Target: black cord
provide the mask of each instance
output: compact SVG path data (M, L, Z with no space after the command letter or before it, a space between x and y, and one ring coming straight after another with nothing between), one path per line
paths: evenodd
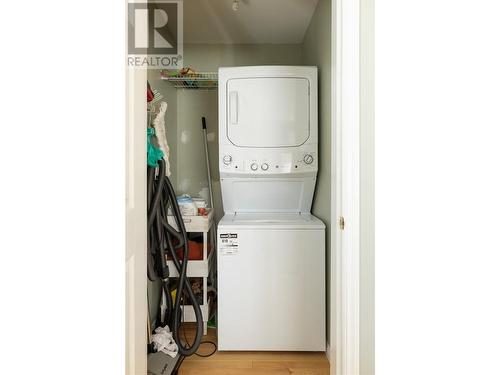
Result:
M197 352L196 352L193 354L199 357L209 357L216 353L218 348L216 343L212 341L208 340L203 340L205 341L201 341L199 345L200 346L204 344L210 344L214 346L214 350L211 353L207 354L201 354ZM185 326L184 324L182 326L184 339L186 344L189 346L190 345L187 338ZM181 324L185 322L182 321L181 319ZM183 302L183 307L184 305L184 300Z
M216 353L217 351L217 344L214 342L209 340L205 340L200 342L200 346L204 344L210 344L214 346L214 348L212 352L208 354L200 354L197 352L193 353L197 356L200 357L209 357Z

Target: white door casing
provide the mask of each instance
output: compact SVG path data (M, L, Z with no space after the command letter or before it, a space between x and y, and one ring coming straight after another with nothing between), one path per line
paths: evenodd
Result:
M143 69L128 68L126 78L127 83L126 90L127 109L126 140L126 294L126 375L145 375L147 371L147 259L146 186L146 133L147 123L146 100L147 70ZM141 31L146 33L145 29Z
M374 147L374 137L373 58L374 54L373 23L374 13L373 0L336 0L332 9L332 55L332 80L333 94L332 99L334 126L333 138L336 180L331 182L335 189L335 198L332 202L332 212L336 213L335 237L336 255L331 262L336 261L336 287L332 289L332 301L336 301L336 309L332 309L331 321L337 323L331 329L332 337L336 336L335 365L330 374L345 375L374 374L374 300L373 296L374 258L374 171L373 167ZM343 230L339 224L339 218L343 218Z
M332 142L335 152L336 181L332 181L332 186L336 186L336 196L332 203L332 210L336 215L334 222L336 230L336 265L335 269L336 275L335 295L331 300L336 302L336 314L332 314L332 320L336 326L335 368L330 369L332 374L343 375L358 375L360 371L360 200L360 27L360 1L336 0L332 9L332 44L332 54L333 120L335 124ZM340 223L341 217L343 221L342 229Z
M139 375L146 374L147 368L147 281L146 264L147 260L146 217L146 78L147 70L127 69L127 130L126 151L127 155L126 188L126 375Z

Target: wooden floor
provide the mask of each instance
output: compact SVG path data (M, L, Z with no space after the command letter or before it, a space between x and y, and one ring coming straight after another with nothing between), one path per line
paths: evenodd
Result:
M308 352L218 352L207 358L199 357L194 355L185 359L178 374L180 375L291 375L329 375L329 363L324 352L318 352L312 353ZM208 344L202 344L197 353L204 354L209 353L213 350L213 346ZM202 339L216 342L215 329L209 329L208 335ZM192 339L191 327L188 327L187 332L188 339Z

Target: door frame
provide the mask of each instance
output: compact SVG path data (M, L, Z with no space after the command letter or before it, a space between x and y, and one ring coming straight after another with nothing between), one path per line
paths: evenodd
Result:
M335 375L359 375L359 369L359 223L359 133L360 129L359 116L360 111L359 97L359 0L336 0L332 15L333 69L332 79L335 132L335 139L331 141L336 145L335 156L336 179L335 183L336 189L334 207L335 216L332 222L335 229L336 257L335 275L336 287L332 301L336 301L336 314L335 319L336 337ZM335 280L332 276L331 283Z
M332 211L332 235L335 245L331 259L331 271L336 273L330 279L331 301L330 321L330 340L335 346L330 354L331 362L331 374L344 375L374 374L374 248L374 95L374 11L373 0L334 0L332 8L332 113L332 157L334 161L332 169Z
M127 117L126 142L126 281L126 374L132 375L139 374L146 374L147 370L147 239L146 180L146 134L147 124L146 99L147 71L130 67L127 71Z
M126 67L126 182L126 242L125 265L126 272L125 279L125 342L126 362L125 367L127 375L139 375L147 373L147 346L148 342L147 331L148 312L147 303L147 216L146 175L147 171L146 154L147 107L146 102L147 70L133 67ZM147 33L146 24L135 29L136 35L146 37ZM126 27L128 27L128 12L126 12Z

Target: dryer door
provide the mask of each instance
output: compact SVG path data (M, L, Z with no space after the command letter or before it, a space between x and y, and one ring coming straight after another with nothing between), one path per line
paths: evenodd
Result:
M310 114L309 81L304 78L286 78L241 78L228 80L226 90L226 109L226 122L228 138L235 146L244 147L291 147L298 146L306 142L310 134Z

